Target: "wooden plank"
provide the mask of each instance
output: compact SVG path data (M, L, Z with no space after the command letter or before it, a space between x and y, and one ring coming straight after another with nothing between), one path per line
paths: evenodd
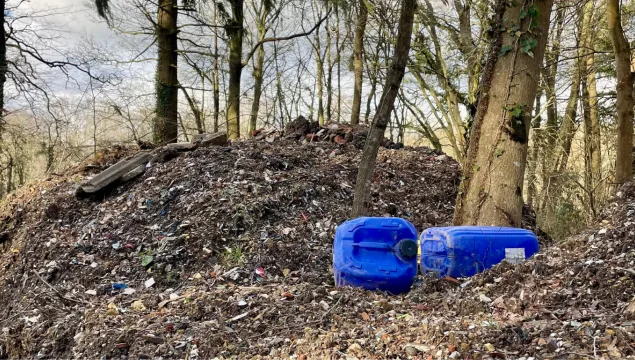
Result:
M151 158L150 152L141 152L130 159L121 161L113 165L99 174L90 179L80 186L85 193L94 193L99 191L118 180L123 176L130 172L137 167L143 164L144 166Z

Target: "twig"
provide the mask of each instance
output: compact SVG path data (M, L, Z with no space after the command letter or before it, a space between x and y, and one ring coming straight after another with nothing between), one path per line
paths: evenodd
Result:
M61 298L66 300L71 301L76 303L87 304L88 302L84 300L79 300L67 297L63 295L51 285L42 278L37 272L36 270L31 271L35 274L38 279L42 282L51 290L57 295Z
M326 316L336 308L337 308L340 302L343 297L343 296L344 295L340 296L338 300L334 306L332 307L326 312L321 316L320 321L321 322L323 321Z
M595 335L593 338L593 346L594 358L597 359L597 355L596 342L597 337Z

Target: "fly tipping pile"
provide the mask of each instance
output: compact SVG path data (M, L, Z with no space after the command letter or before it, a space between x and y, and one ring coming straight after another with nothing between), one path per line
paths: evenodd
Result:
M560 245L544 247L536 257L519 265L502 264L469 280L420 278L408 295L398 296L334 287L331 268L333 231L349 214L360 151L352 144L257 140L224 147L199 148L166 162L152 164L139 178L88 198L76 198L75 187L87 174L77 173L22 189L1 205L0 310L0 357L259 358L371 358L470 359L615 358L633 355L635 303L631 304L634 295L635 185L626 186L607 209L600 227ZM447 156L425 148L380 151L372 192L374 216L401 216L414 224L418 230L450 223L460 174L459 165ZM536 231L529 212L523 224Z

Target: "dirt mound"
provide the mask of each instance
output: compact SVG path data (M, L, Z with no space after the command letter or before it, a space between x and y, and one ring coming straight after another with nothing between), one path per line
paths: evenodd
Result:
M0 357L113 357L124 355L139 357L198 357L265 355L291 347L291 338L301 339L307 327L319 332L332 326L338 317L374 298L391 303L391 297L350 289L334 289L331 270L331 246L335 228L349 214L360 151L353 146L322 142L301 144L252 141L225 147L200 148L167 162L154 164L140 178L94 197L80 200L73 193L83 176L62 178L25 188L2 204L2 254L0 258ZM405 217L421 229L450 222L459 179L459 164L446 156L425 148L402 150L381 150L372 187L373 214Z

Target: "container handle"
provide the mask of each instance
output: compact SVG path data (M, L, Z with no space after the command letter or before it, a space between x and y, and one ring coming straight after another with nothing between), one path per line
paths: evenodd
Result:
M364 242L362 243L356 243L352 244L352 246L361 248L376 249L392 250L394 248L390 245L385 243L371 242Z

